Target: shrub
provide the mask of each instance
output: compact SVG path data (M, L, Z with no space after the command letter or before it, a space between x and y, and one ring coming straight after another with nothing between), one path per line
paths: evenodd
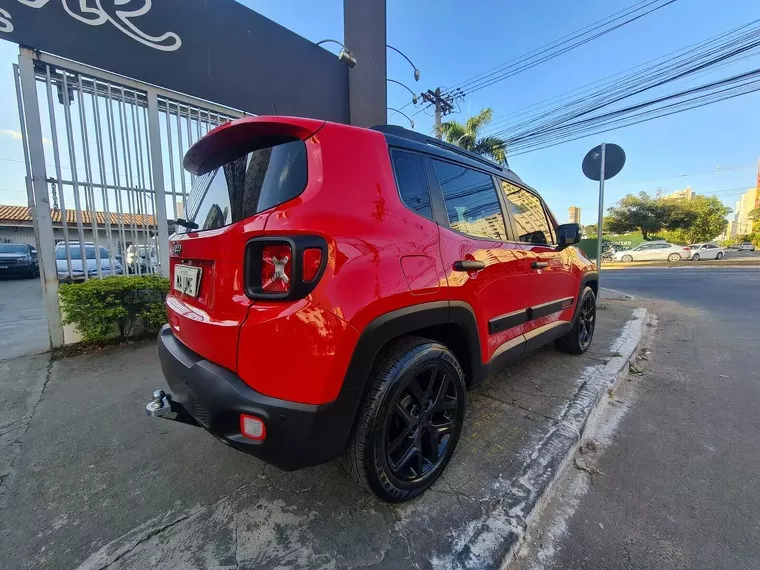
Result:
M169 279L157 276L114 276L101 279L92 279L81 283L61 284L59 290L62 308L65 316L64 324L74 324L85 342L100 342L111 339L115 336L120 340L124 340L134 335L135 328L140 327L142 333L156 332L166 320L164 300L169 290Z

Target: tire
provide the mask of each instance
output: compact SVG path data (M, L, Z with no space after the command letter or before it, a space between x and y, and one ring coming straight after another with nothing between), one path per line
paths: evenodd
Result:
M384 501L394 503L406 501L418 496L434 483L444 470L454 452L463 426L466 403L466 385L463 371L456 358L447 347L437 342L419 337L407 337L396 341L380 354L369 379L369 389L343 460L348 472L360 485ZM438 442L437 449L433 445L434 440Z
M562 351L572 354L581 354L586 352L590 346L592 341L595 328L596 316L596 300L594 292L590 287L586 287L580 295L579 307L571 329L567 334L555 340L555 345Z
M31 279L36 277L37 275L34 265L32 265L25 275L26 278Z
M718 252L716 256L716 259L719 260L723 259L724 255L723 252Z
M667 260L670 262L674 262L681 261L682 259L681 255L677 253L673 253L668 256Z
M695 254L692 256L692 260L694 261L698 261L700 260L700 256L699 254Z
M633 261L633 257L630 255L628 254L621 257L621 261L625 263L629 263Z

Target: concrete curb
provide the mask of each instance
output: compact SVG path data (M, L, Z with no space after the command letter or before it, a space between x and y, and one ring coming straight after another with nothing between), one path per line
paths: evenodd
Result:
M561 415L557 424L537 446L524 468L510 481L505 483L501 497L481 518L468 525L469 532L465 538L456 542L453 554L454 568L481 569L504 568L509 564L525 538L526 530L543 505L554 482L570 464L586 430L597 420L598 403L628 372L631 361L635 358L643 338L648 316L647 309L639 308L634 311L632 319L627 322L619 339L612 348L614 355L598 372L584 381Z

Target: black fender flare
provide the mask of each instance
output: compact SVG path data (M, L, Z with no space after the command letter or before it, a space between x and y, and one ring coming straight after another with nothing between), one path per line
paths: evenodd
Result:
M583 292L587 286L590 286L589 283L595 282L597 288L591 287L597 297L599 294L599 275L598 271L588 271L583 276L581 280L575 304L575 309L573 315L573 322L574 322L580 308L581 297Z
M480 366L480 346L475 312L469 304L457 301L435 301L405 307L379 316L369 323L360 334L344 380L343 389L350 390L363 389L370 374L372 365L383 347L396 338L427 328L439 325L455 324L462 329L467 340L468 350L475 368ZM464 370L469 374L473 370Z

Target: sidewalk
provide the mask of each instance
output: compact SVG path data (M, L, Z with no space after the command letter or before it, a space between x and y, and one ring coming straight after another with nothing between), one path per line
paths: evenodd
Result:
M760 355L757 350L758 295L731 308L718 305L711 316L682 304L660 301L649 303L658 319L651 341L651 351L636 364L637 369L615 394L615 406L609 406L595 433L588 434L593 443L577 456L588 470L570 469L558 483L512 570L606 569L757 570L760 566L760 493L760 419L758 415Z
M624 302L606 301L599 312L597 332L592 351L576 358L547 347L507 368L470 394L465 430L455 456L444 476L421 498L402 506L388 506L359 490L336 463L290 473L281 472L220 443L199 429L144 417L144 403L154 388L164 386L153 342L94 353L46 364L46 356L6 360L3 378L11 378L30 397L7 399L5 392L18 389L2 383L5 422L26 418L1 459L8 466L0 522L3 569L118 568L238 567L349 568L376 565L386 568L426 567L449 556L471 532L486 511L503 499L506 485L522 470L538 443L544 440L588 377L615 355L619 337L635 306Z

